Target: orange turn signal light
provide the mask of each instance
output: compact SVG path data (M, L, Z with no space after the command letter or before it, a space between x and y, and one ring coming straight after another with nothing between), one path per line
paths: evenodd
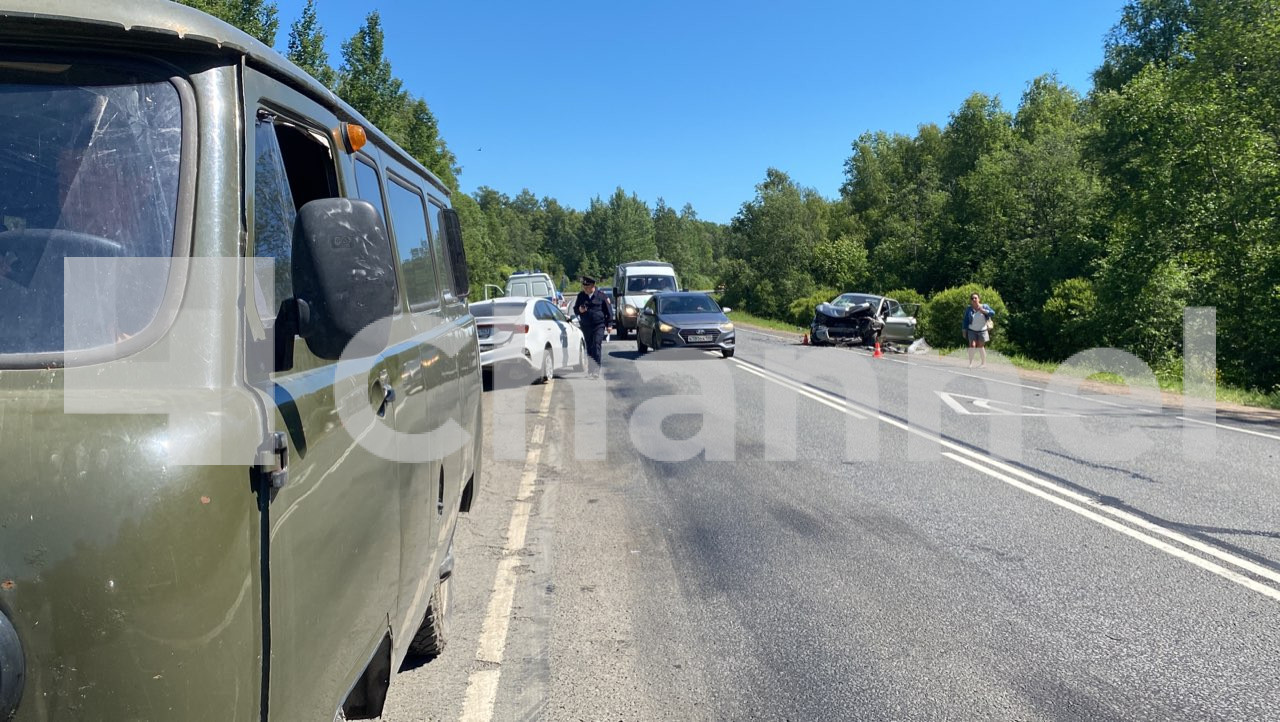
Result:
M367 135L365 129L361 126L357 124L343 122L340 128L340 133L346 152L353 153L361 149L367 143Z

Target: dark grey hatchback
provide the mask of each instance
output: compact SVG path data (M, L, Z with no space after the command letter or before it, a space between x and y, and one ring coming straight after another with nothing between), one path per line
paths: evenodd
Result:
M736 344L734 325L725 314L731 309L723 308L706 293L692 292L665 292L654 295L643 308L637 323L637 348L642 354L650 348L656 349L674 347L719 350L726 359L733 356Z

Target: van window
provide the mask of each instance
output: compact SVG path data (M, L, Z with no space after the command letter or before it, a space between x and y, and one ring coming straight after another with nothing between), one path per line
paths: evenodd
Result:
M358 198L372 203L384 221L384 225L387 225L386 214L381 194L379 177L376 168L363 158L357 158L355 165L355 172Z
M627 282L627 293L648 293L677 290L674 277L669 275L644 275L642 276L629 276Z
M183 120L179 90L166 79L154 81L135 70L127 73L87 65L26 63L0 64L0 354L29 354L104 347L140 332L155 319L167 287L169 261L148 264L146 274L126 269L120 274L105 267L91 288L76 288L76 293L95 300L93 318L76 318L76 328L64 328L64 258L170 258L174 252Z
M443 218L444 208L433 200L430 200L431 235L433 240L433 247L442 295L446 294L453 295L454 287L453 270L451 260L448 255L447 242L441 230L445 227Z
M387 198L399 253L399 261L411 310L420 310L438 304L438 296L435 265L432 255L425 211L424 199L418 191L403 184L393 177L387 186Z
M257 306L262 319L274 318L281 303L293 296L292 269L293 232L297 211L309 201L337 196L336 176L331 150L323 136L282 120L268 110L259 113L255 127L254 226L253 254L258 259L275 259L268 267L255 263ZM273 296L269 301L265 289L271 289Z

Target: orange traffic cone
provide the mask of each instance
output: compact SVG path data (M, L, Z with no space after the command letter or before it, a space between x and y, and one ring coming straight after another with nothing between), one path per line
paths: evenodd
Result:
M883 357L881 346L879 340L876 340L874 348L873 358L879 358Z
M802 345L806 346L810 345L810 341L808 333L805 333L802 338Z

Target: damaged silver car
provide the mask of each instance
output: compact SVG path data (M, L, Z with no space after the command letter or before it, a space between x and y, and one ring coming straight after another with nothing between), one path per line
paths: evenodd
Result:
M917 306L913 304L904 305L893 299L877 295L858 293L845 293L829 302L817 305L810 330L811 342L815 345L872 345L878 341L904 343L911 343L916 337L918 323L915 315Z

